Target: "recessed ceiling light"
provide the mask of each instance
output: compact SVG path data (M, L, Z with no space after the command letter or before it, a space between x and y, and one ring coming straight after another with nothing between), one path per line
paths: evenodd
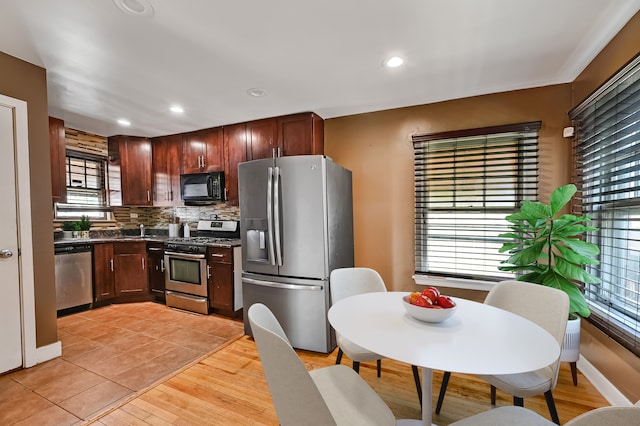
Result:
M398 67L402 65L404 61L402 58L395 56L388 59L384 62L384 65L390 68L393 68Z
M124 119L119 119L117 120L118 124L119 124L123 126L130 126L131 124L132 123L128 120Z
M183 107L182 107L179 105L172 105L169 110L175 113L183 113L184 111Z
M122 11L128 14L136 16L152 16L154 12L153 8L148 0L113 0L114 4Z
M252 88L247 90L247 94L253 97L262 97L266 96L267 93L266 90L258 88Z

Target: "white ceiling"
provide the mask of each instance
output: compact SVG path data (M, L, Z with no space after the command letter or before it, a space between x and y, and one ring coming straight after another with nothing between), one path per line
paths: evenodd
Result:
M149 0L155 13L149 17L131 16L120 11L111 0L0 0L0 50L47 69L49 114L64 120L66 126L106 136L117 134L156 136L304 111L314 111L324 118L329 118L484 94L572 81L640 8L640 0L227 0ZM383 68L382 61L395 54L405 58L405 66L393 69ZM246 92L250 87L267 90L265 98L251 98ZM173 103L184 105L185 113L178 117L167 109ZM126 117L133 125L124 129L115 122Z

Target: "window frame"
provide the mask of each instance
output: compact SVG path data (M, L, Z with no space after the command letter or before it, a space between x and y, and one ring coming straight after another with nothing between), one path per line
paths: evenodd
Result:
M495 236L479 238L485 240L494 239L494 247L486 248L480 259L486 264L484 273L468 274L451 271L438 271L432 268L424 268L428 263L425 252L429 237L427 219L429 208L419 206L427 196L421 192L426 192L428 177L420 175L426 172L428 159L419 157L428 149L427 144L446 143L465 139L486 140L498 142L501 136L519 133L534 142L525 145L528 152L526 158L517 155L512 165L518 168L514 175L516 181L512 184L517 188L512 192L519 195L508 200L511 205L491 208L486 206L469 209L452 207L448 209L460 212L465 210L484 214L492 211L504 218L509 214L519 210L521 201L525 199L536 200L538 193L538 133L541 126L541 121L523 123L416 135L412 137L414 148L414 221L415 231L414 262L416 283L421 282L425 278L452 281L457 281L460 287L475 288L479 285L486 288L490 283L515 277L514 274L500 271L496 268L500 260L507 259L507 255L499 254L498 249L507 239L496 238L497 234L509 231L509 224L506 220L500 221L501 232L495 232ZM487 142L482 160L485 166L490 162L495 161L488 152L493 149L491 144ZM487 174L482 179L484 189L483 198L484 203L494 204L494 197L486 194ZM511 142L512 147L507 150L510 155L521 154L522 147L513 149L513 146L520 146L520 142ZM489 178L494 176L496 165L487 167ZM502 164L507 158L506 154L497 161ZM524 174L522 168L526 161L528 170ZM495 260L486 262L488 253ZM487 272L495 266L494 273ZM529 135L535 133L534 138Z
M576 130L572 146L574 168L573 172L578 190L573 207L575 213L590 216L598 231L591 232L586 235L587 240L601 247L600 265L588 265L587 270L602 280L602 284L585 284L585 295L592 314L587 320L613 339L636 355L640 356L640 258L640 54L623 67L586 99L568 113Z

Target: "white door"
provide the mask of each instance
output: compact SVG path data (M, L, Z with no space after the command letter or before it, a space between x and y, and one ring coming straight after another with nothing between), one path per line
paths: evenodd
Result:
M20 284L17 225L15 161L15 148L14 109L0 103L0 224L0 278L0 347L0 374L7 371L22 366L22 336L21 313Z

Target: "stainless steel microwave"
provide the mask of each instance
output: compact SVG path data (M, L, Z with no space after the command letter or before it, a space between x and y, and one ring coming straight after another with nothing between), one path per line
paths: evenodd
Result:
M218 202L225 201L225 193L224 172L209 172L207 173L183 174L180 177L182 199L186 205L203 205L212 204Z

